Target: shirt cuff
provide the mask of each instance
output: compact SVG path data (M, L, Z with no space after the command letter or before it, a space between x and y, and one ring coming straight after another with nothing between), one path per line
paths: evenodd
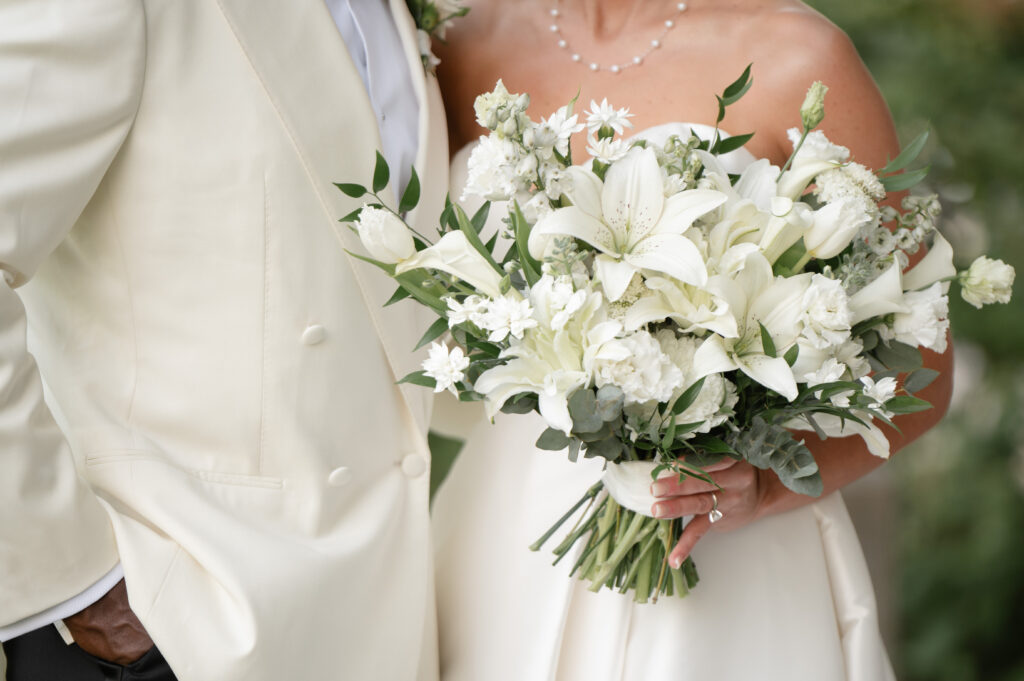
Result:
M28 617L6 626L0 628L0 642L4 642L24 634L54 623L77 613L96 602L110 591L123 577L123 569L120 563L109 572L81 593L40 613Z

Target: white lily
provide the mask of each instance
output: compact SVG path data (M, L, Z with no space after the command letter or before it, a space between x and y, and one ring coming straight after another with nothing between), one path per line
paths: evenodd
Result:
M908 309L904 301L902 277L898 263L894 262L891 267L869 284L850 297L850 307L853 314L852 324L856 324L869 318L894 313L906 313Z
M705 288L698 288L664 277L649 277L645 283L652 293L637 300L625 313L623 323L627 330L636 330L649 323L672 319L684 333L693 333L702 330L712 331L724 337L733 338L738 336L737 323L723 292L724 288L728 287L727 278L720 276L711 276Z
M495 269L469 242L465 234L460 231L452 231L445 234L438 242L396 265L396 274L422 268L444 271L457 277L491 298L502 298L501 285L502 277Z
M936 231L933 244L923 259L914 267L903 275L903 289L909 291L923 289L938 281L951 278L956 276L957 271L953 263L953 248L941 234ZM943 281L943 292L948 291L950 281Z
M634 275L641 270L651 270L669 275L685 283L702 287L707 281L707 270L702 256L695 244L683 235L694 221L725 202L726 194L711 190L686 190L665 199L661 175L654 150L634 148L627 156L610 167L603 183L596 179L590 180L591 190L578 188L574 193L575 205L556 210L539 221L531 232L529 247L534 257L543 258L547 235L565 235L581 239L599 251L594 263L596 273L609 300L616 301L622 296ZM599 196L592 190L600 186Z
M786 278L773 276L771 266L762 254L755 252L750 255L744 268L739 272L725 296L737 322L738 338L726 338L717 334L710 335L698 350L694 358L696 377L736 370L740 370L754 380L791 400L795 399L798 391L793 371L781 355L797 341L801 328L800 319L803 312L802 299L810 281L810 275L799 275ZM767 329L775 344L778 356L772 357L766 354L761 338L761 323Z
M865 224L872 218L864 213L855 201L835 201L814 212L812 225L803 235L807 256L819 259L828 259L837 255L847 247Z

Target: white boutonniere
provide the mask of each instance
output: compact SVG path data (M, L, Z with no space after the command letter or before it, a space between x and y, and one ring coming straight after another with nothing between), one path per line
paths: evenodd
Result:
M418 43L424 68L429 73L433 73L440 61L433 53L431 48L434 37L443 42L448 23L467 14L470 9L461 5L461 0L407 0L407 4L416 24L418 31Z

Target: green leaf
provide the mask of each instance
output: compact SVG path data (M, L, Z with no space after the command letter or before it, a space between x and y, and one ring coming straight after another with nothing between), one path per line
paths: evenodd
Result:
M381 192L388 184L390 177L390 171L387 162L379 150L376 154L376 160L372 186L375 193Z
M394 276L395 265L382 262L366 256L346 250L345 248L346 253L355 258L373 265L383 270L391 276Z
M718 106L718 113L717 118L716 125L720 123L724 120L726 113L726 104L722 97L716 95Z
M622 456L624 451L624 447L621 441L614 435L587 445L585 456L587 458L602 458L612 462L618 461Z
M618 419L621 415L624 402L624 393L621 388L611 384L608 384L597 390L596 397L597 413L603 421L608 422Z
M765 470L772 470L786 487L795 492L814 497L820 496L823 491L823 484L818 467L811 452L802 442L795 439L792 433L779 425L767 423L761 416L755 416L748 428L731 435L730 444L743 458L756 467Z
M904 381L904 389L910 393L916 393L930 385L941 373L937 371L929 368L922 368L914 371L907 375Z
M404 288L400 286L392 295L388 300L383 306L386 307L398 302L410 296L410 293Z
M395 383L400 384L407 383L420 386L432 388L436 388L436 381L435 379L425 375L424 370L421 370L410 373Z
M360 207L344 216L337 221L343 223L353 223L357 221L364 207Z
M477 232L479 234L483 229L487 221L491 206L491 202L486 200L474 214L470 220L470 222Z
M513 201L512 206L512 215L516 249L519 255L519 261L523 268L523 273L529 285L533 286L541 277L541 264L531 256L528 248L529 226L517 201Z
M478 232L461 206L454 204L454 211L458 227L465 235L470 244L492 265L497 272L504 276L505 272L495 260L491 253L482 242Z
M768 356L773 358L777 357L777 351L773 340L767 328L759 321L761 337L764 353Z
M415 168L412 168L411 176L405 190L402 195L399 205L399 213L404 213L410 211L418 204L420 197L420 182Z
M742 147L753 138L754 133L732 136L719 141L712 153L719 154L725 154L736 150Z
M442 335L449 329L448 320L442 317L436 320L428 329L420 339L414 348L414 351L419 349L431 342L435 340Z
M919 350L909 345L896 341L891 341L879 345L874 349L873 354L886 368L896 370L900 372L908 372L921 368L923 360Z
M509 414L525 414L533 412L538 407L538 401L537 396L531 393L521 393L508 399L499 411Z
M722 99L726 106L733 104L741 98L748 91L752 84L751 74L752 62L746 68L739 78L728 86L723 92Z
M559 451L569 447L569 437L562 432L552 428L547 428L540 436L536 442L535 446L539 449L550 451Z
M930 170L930 166L924 168L895 175L890 175L879 179L887 192L897 192L906 190L914 186L923 180L928 174Z
M885 410L898 414L906 414L926 411L932 408L932 404L924 400L908 395L900 395L892 398L885 403Z
M687 388L679 397L672 406L671 413L675 415L681 414L695 402L707 378L703 377Z
M349 197L356 198L360 198L367 194L367 191L365 187L359 184L351 183L334 183L336 187ZM347 221L343 219L342 221Z
M899 155L878 172L881 175L890 174L898 172L906 168L919 156L925 145L929 137L930 132L926 130L921 133L909 144L903 149Z
M800 346L798 344L794 344L784 355L784 359L790 367L794 366L794 365L798 358Z

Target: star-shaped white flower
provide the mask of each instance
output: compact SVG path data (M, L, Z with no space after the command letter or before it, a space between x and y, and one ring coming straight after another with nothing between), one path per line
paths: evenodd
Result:
M626 108L615 110L605 97L599 105L595 100L591 100L591 108L587 115L587 126L591 132L596 134L603 127L610 128L621 135L626 127L634 127L628 119L634 115Z

